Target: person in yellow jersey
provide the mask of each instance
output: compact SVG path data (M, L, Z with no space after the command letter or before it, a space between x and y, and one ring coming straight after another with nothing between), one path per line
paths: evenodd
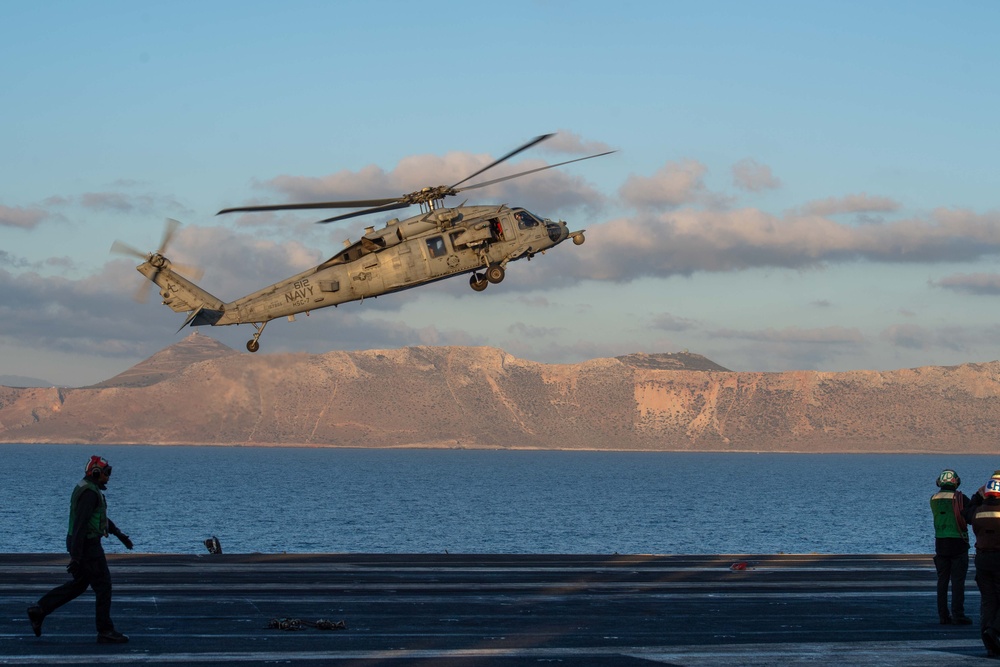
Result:
M128 642L128 637L115 629L110 614L112 591L111 577L101 539L109 535L115 535L129 551L133 548L133 542L107 517L107 502L103 494L112 472L112 466L102 457L92 455L85 468L85 477L74 487L70 503L69 523L66 544L71 559L67 569L73 580L53 589L26 611L35 636L41 636L42 623L46 616L83 593L89 587L93 589L96 597L97 642L103 644L120 644Z
M965 515L976 536L976 553L975 558L976 580L981 596L981 612L980 625L982 641L989 657L1000 658L1000 475L995 473L988 483L974 494Z
M965 581L968 569L970 545L966 521L962 513L970 503L970 499L957 489L961 481L955 470L945 469L935 481L940 490L931 497L930 504L933 515L935 532L935 551L934 562L937 573L937 609L941 624L969 625L973 621L964 614ZM949 613L948 596L949 582L951 586L952 599Z

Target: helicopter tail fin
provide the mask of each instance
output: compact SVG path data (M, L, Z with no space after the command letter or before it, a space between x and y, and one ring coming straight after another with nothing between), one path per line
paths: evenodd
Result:
M148 262L138 266L137 270L158 286L163 303L176 312L184 312L193 311L185 325L211 324L217 321L225 310L225 303L175 271L164 258L163 266L157 267Z

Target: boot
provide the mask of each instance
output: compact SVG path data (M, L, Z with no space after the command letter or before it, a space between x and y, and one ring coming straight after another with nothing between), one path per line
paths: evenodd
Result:
M41 607L37 605L33 605L27 609L27 614L33 631L36 637L42 635L42 624L45 617L45 613Z
M130 640L127 636L115 630L108 630L97 633L97 643L102 644L121 644L126 643Z

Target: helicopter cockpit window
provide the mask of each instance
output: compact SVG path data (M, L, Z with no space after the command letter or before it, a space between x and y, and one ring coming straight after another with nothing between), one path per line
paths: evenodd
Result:
M520 229L526 229L538 226L540 223L538 219L528 212L524 210L519 210L514 213L514 215Z
M426 239L429 256L433 258L444 256L446 253L446 247L442 236L437 236Z

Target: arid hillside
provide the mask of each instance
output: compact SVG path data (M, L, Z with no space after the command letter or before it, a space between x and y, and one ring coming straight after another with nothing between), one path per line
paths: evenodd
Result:
M997 452L1000 441L1000 362L886 371L754 373L729 371L701 356L688 353L622 356L569 365L544 364L521 360L495 348L425 347L321 354L254 355L237 352L204 335L194 334L112 379L84 388L0 388L0 442L185 444L590 449L701 451L889 452Z

